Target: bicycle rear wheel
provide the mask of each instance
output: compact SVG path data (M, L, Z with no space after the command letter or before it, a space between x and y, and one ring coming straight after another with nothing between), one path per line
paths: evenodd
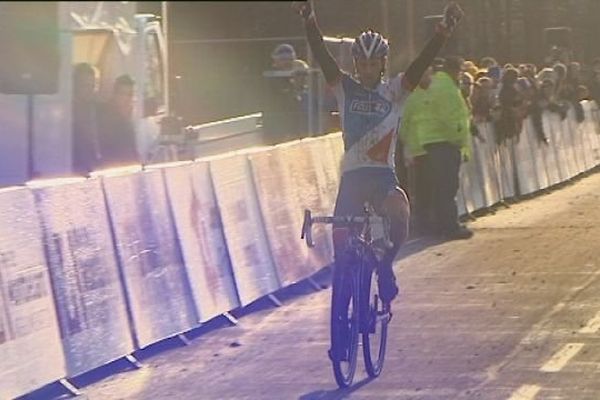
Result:
M364 273L362 281L362 313L363 319L361 326L364 359L367 372L370 377L375 377L379 376L383 368L387 341L388 325L391 318L391 314L389 304L384 304L380 299L375 269L371 268L363 268Z
M343 388L351 385L356 371L358 350L359 332L359 290L358 279L353 272L349 270L342 273L338 274L339 278L334 277L331 312L331 349L329 355L331 360L335 378L339 387Z

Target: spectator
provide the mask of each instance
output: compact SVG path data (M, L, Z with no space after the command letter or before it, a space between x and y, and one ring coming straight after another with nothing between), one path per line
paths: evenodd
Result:
M491 120L491 114L490 112L493 105L493 99L492 95L493 83L492 79L488 77L483 77L478 79L474 86L471 98L473 119L477 123L487 122Z
M473 77L475 77L479 70L479 69L475 64L473 61L468 60L464 63L463 67L463 71L467 72L468 73Z
M410 95L405 105L401 125L399 130L400 142L403 146L405 154L404 158L407 169L411 170L412 174L407 174L410 178L404 181L408 183L408 192L413 211L413 216L411 232L415 232L417 236L430 234L433 230L431 214L432 198L432 185L426 151L420 144L421 131L425 125L421 122L432 112L428 89L431 83L433 70L430 66L424 73L418 86Z
M562 90L562 93L560 97L569 102L574 107L576 119L580 124L584 120L585 116L583 108L578 99L578 87L583 85L583 79L581 73L581 64L577 62L572 62L567 66L567 71Z
M517 79L517 88L523 100L523 105L522 109L528 110L531 105L535 101L536 95L536 89L534 84L532 84L528 78L524 76L522 76ZM523 118L527 117L528 111L523 113Z
M98 110L98 123L100 164L102 168L107 168L141 163L137 150L136 135L133 119L132 120L134 88L135 83L129 75L123 75L116 78L113 88L112 94L108 102L101 104Z
M498 66L498 63L494 58L490 57L483 57L480 61L479 66L480 64L481 68L488 69L492 67Z
M471 99L472 94L473 90L474 78L469 72L464 71L460 73L459 86L464 99L470 111L472 110Z
M560 63L556 63L552 68L554 72L555 76L555 93L559 100L563 100L565 82L567 75L567 68L564 64Z
M273 70L267 71L262 75L266 78L267 86L267 98L263 110L263 130L267 144L274 144L297 138L307 131L307 119L302 110L302 99L297 90L302 84L302 79L294 79L294 65L296 65L297 78L299 78L299 63L293 64L297 61L295 49L290 44L279 44L271 54Z
M518 71L512 67L504 71L502 79L502 86L498 97L499 103L499 113L495 121L495 130L497 143L503 143L508 138L518 137L522 129L523 118L525 114L523 110L525 106L521 92L517 88Z
M97 107L97 90L98 74L96 69L88 63L81 63L74 66L73 71L72 117L72 132L73 144L72 149L73 171L78 174L86 175L95 168L98 157L98 143L96 115Z
M589 90L586 85L579 85L577 88L577 100L578 102L587 101L591 100L591 98Z
M467 239L474 235L472 231L458 223L458 212L455 198L459 187L459 173L461 158L468 159L471 153L470 142L471 138L469 126L469 110L459 88L459 78L462 67L463 60L457 57L447 57L443 71L435 73L430 88L431 109L436 111L427 114L423 119L419 137L421 144L426 151L430 167L433 196L434 218L436 222L437 234L446 239Z
M548 138L543 128L542 117L543 112L546 111L557 113L561 116L562 119L566 118L567 114L567 108L557 102L554 87L554 80L547 78L541 82L539 91L538 89L536 100L531 108L532 121L537 133L538 139L544 143L548 143Z
M294 66L294 60L296 60L296 53L294 48L292 45L283 43L279 45L275 48L271 54L272 61L272 65L275 70L279 70L283 71L287 70L289 71L293 70Z
M600 106L600 58L596 58L592 63L591 76L589 80L589 89L591 98Z

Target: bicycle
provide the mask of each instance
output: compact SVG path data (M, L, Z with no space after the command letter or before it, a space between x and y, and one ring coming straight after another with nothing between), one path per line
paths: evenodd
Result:
M329 354L337 384L342 388L351 385L356 371L359 345L359 335L362 336L363 356L366 370L369 376L374 378L380 375L383 368L387 339L388 325L392 316L389 304L385 304L381 301L377 281L374 277L378 272L377 266L386 249L394 246L389 238L389 222L387 218L376 215L369 203L365 203L365 216L312 216L310 210L305 210L301 238L305 239L308 247L315 247L312 238L312 225L316 223L331 224L349 229L349 235L344 247L344 265L349 266L341 271L335 271L332 285L331 326L331 347Z

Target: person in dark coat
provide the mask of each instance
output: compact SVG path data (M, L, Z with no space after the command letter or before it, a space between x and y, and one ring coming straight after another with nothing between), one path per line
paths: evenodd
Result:
M98 110L98 129L100 156L99 165L102 169L135 164L140 164L140 159L137 151L136 134L134 123L132 116L133 111L134 81L129 75L121 75L115 81L112 95L108 102L101 104Z

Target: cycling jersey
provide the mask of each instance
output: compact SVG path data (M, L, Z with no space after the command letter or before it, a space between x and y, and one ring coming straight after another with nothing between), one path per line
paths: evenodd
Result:
M394 169L394 155L397 138L396 132L400 121L404 104L410 92L402 85L402 76L397 76L389 80L380 82L376 88L372 90L364 87L347 73L342 72L339 79L333 86L333 90L337 99L340 115L345 152L342 169L343 173L367 167Z

